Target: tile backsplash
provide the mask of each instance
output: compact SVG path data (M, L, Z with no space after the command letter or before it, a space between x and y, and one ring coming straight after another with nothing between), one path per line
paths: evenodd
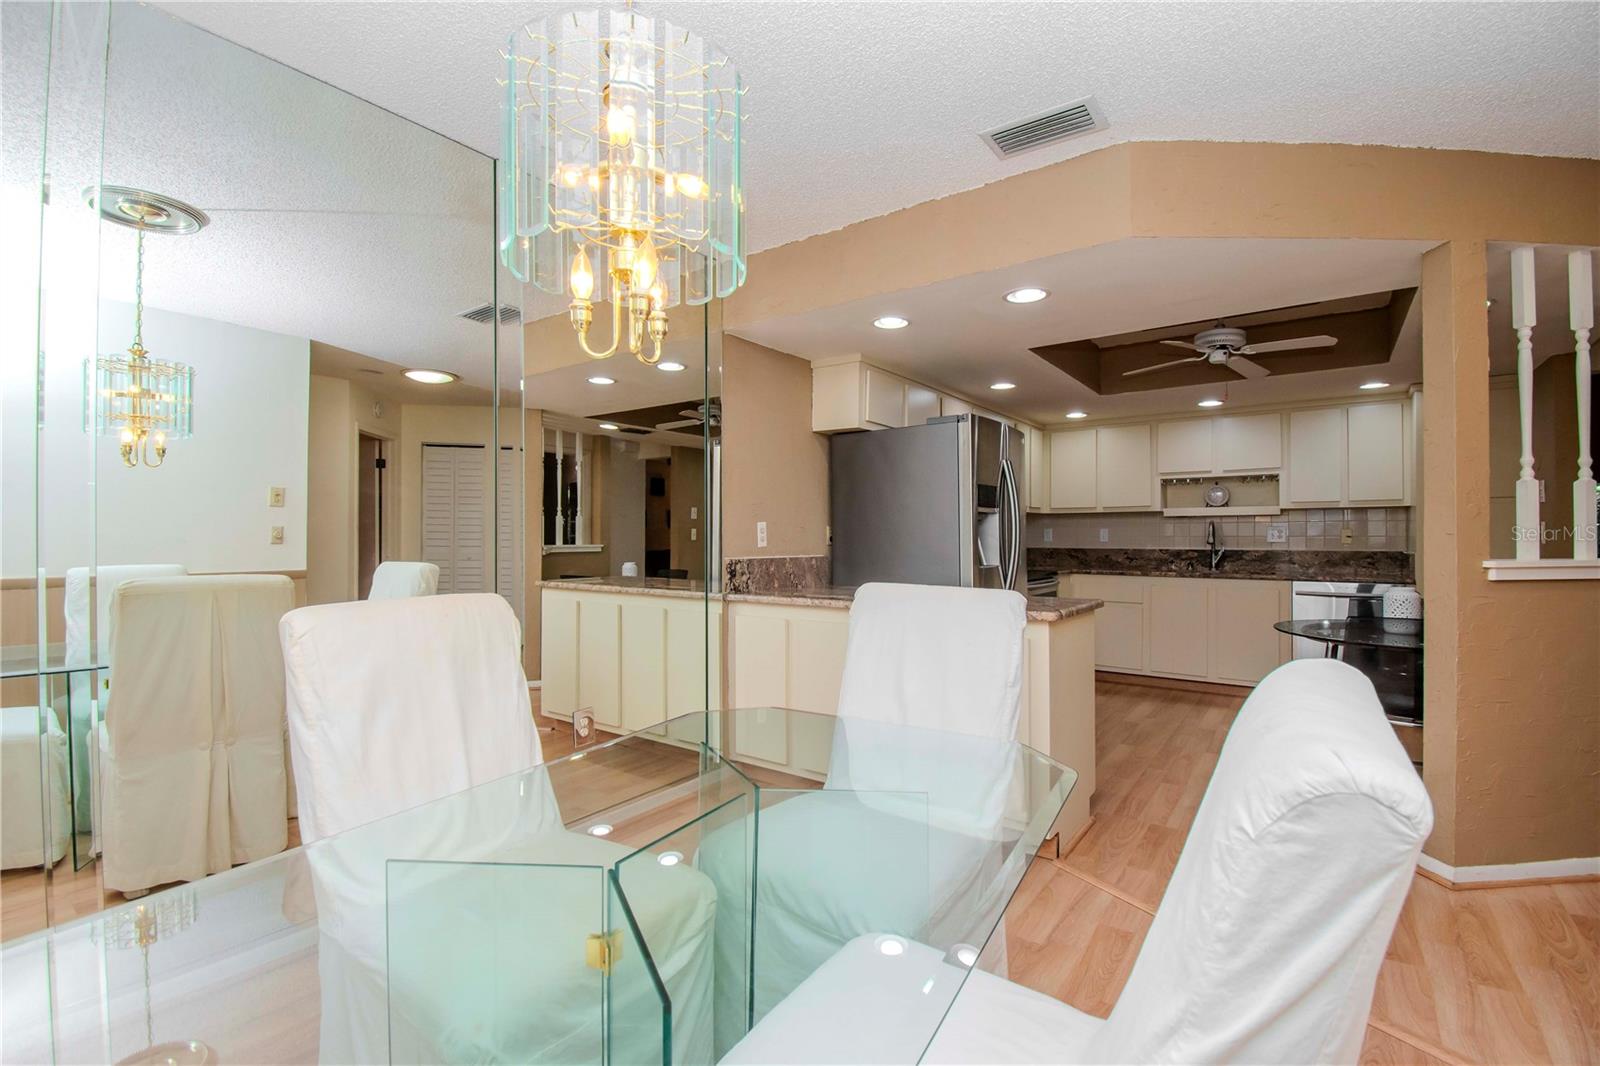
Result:
M1220 545L1226 548L1299 551L1413 551L1411 509L1406 507L1286 509L1274 516L1169 517L1158 513L1118 513L1030 515L1027 520L1028 547L1161 549L1166 548L1196 548L1204 545L1207 521L1215 521ZM1284 541L1268 541L1269 530L1276 526L1284 530ZM1348 528L1350 541L1344 542L1342 533ZM1106 540L1100 540L1100 530L1106 530Z

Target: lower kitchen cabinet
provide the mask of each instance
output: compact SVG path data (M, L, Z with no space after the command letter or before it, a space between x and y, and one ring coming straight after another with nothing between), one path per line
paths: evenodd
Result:
M1290 582L1248 579L1152 577L1063 573L1060 583L1070 596L1100 598L1107 603L1097 614L1095 664L1098 670L1247 685L1253 685L1292 656L1291 640L1273 629L1273 624L1291 616Z

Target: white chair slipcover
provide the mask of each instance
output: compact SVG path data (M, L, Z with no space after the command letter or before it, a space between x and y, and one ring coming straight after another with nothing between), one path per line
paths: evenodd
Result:
M109 631L113 684L106 697L103 728L97 729L103 884L126 893L174 881L191 881L283 850L287 842L283 669L276 636L278 621L293 604L293 584L288 577L264 575L216 575L134 579L124 582L113 595Z
M857 934L889 930L938 937L940 917L959 926L976 910L1004 908L997 891L1000 827L1013 784L1022 679L1026 600L1015 591L876 583L858 588L851 608L845 663L825 789L767 807L761 812L754 999L758 1019Z
M322 1006L319 1055L323 1062L584 1060L598 1038L599 998L581 994L588 983L581 953L553 957L550 944L581 945L563 934L579 914L599 920L603 896L597 872L632 849L567 829L545 775L518 776L543 758L522 667L519 625L506 600L491 593L314 605L290 612L280 626L288 684L290 735L300 800L300 821L317 901ZM642 894L641 926L659 931L652 950L672 999L675 1060L709 1059L714 888L688 865L672 871L651 864L646 876L670 875L658 890ZM387 927L390 906L403 903L417 883L406 858L433 863L446 894L475 893L483 883L466 864L509 870L503 905L476 906L452 919L455 935L436 944L433 967L395 968L396 940L408 930ZM520 987L485 993L484 949L507 940L543 964L522 970ZM502 1003L495 1023L476 1029L490 997ZM619 1002L613 1010L647 1016L654 1006ZM594 870L559 875L562 864ZM523 867L537 863L550 877ZM530 905L540 919L528 926Z
M379 564L374 572L367 600L375 600L436 595L440 571L435 563L400 561L386 561Z
M1335 660L1298 660L1281 667L1259 685L1237 717L1132 973L1108 1019L1094 1018L1047 996L982 972L971 973L922 1060L941 1063L1354 1063L1358 1057L1378 972L1433 819L1425 788L1386 721L1370 682L1355 669ZM893 964L929 951L917 944L896 960L883 956L863 937L837 954L723 1061L733 1063L865 1061L895 1044L887 1025L929 1024L918 1005L925 982L960 981L960 972L937 957L897 970Z
M48 790L41 790L39 709L31 705L0 709L0 869L53 865L66 854L70 829L68 795L68 739L51 708L43 714L48 735L45 741L49 775ZM47 794L50 807L50 844L48 858L44 853L45 833L42 802Z
M111 602L115 592L125 581L136 578L181 576L188 572L182 564L155 563L73 567L66 571L64 589L65 651L68 666L90 666L97 657L102 665L109 662L109 637ZM69 676L71 736L87 738L96 720L94 702L105 694L110 670L101 670L98 679L89 671L76 671ZM78 832L93 832L92 851L100 851L98 816L99 803L96 767L98 754L90 743L85 754L74 766L77 796L90 798L87 805L80 803L77 813ZM99 645L98 656L93 649L96 641Z

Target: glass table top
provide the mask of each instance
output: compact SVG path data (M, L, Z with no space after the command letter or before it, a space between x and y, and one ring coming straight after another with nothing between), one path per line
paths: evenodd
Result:
M929 967L893 1058L917 1062L972 968L1003 968L1003 937L990 942L1007 903L1077 780L1074 772L1019 744L853 718L760 708L690 714L243 867L5 944L0 950L2 1061L145 1061L168 1044L209 1048L217 1062L716 1062L808 977L851 944L899 945L906 965Z
M43 656L39 644L0 645L0 679L42 674L49 675L105 669L105 664L99 661L98 649L90 649L85 655L69 655L65 643L53 643L45 646Z
M1348 618L1344 619L1308 619L1277 622L1274 628L1283 633L1333 644L1347 644L1421 652L1423 645L1423 622L1419 619L1385 618Z

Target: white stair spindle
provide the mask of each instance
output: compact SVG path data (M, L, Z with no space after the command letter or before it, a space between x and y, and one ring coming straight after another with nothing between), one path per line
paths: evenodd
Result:
M1539 485L1535 475L1532 437L1533 355L1531 335L1536 322L1535 257L1533 247L1522 246L1511 252L1512 298L1512 322L1518 338L1518 357L1517 362L1520 420L1520 471L1515 493L1516 559L1539 559L1542 545L1542 528L1539 515Z
M555 472L556 482L555 505L555 538L557 546L565 544L563 507L565 480L563 464L563 449L564 431L557 428L554 432L555 440Z
M576 515L574 543L580 545L587 544L584 503L584 484L583 473L584 451L584 435L580 432L575 432L574 458L576 489Z
M1577 475L1573 485L1574 559L1597 560L1596 499L1596 481L1593 474L1591 448L1591 332L1594 326L1593 261L1591 250L1569 252L1568 263L1570 324L1574 333L1578 446Z

